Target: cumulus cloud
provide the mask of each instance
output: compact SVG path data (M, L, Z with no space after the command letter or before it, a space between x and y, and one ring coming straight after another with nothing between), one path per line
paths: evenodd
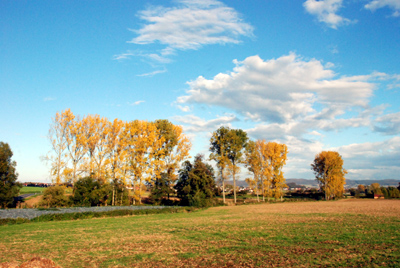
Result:
M200 103L224 107L235 111L254 121L260 121L274 123L285 123L311 116L323 117L343 114L345 110L351 107L366 107L375 87L368 79L376 79L377 74L353 77L338 77L332 70L325 67L320 60L313 59L306 61L294 53L282 57L265 61L258 56L251 56L242 61L234 61L236 66L231 73L220 73L210 80L200 76L193 81L188 82L189 88L186 96L180 96L177 100L178 104ZM315 109L315 103L325 108L320 112Z
M352 178L375 179L377 178L388 179L399 174L400 168L400 137L394 137L387 140L376 142L371 142L356 144L351 144L331 149L338 151L343 157L344 161L349 169L348 168L349 174Z
M210 132L214 131L220 127L221 126L228 126L233 122L238 121L237 117L234 115L227 115L219 117L215 118L217 119L206 120L202 118L192 115L188 115L184 116L175 116L173 119L178 122L182 124L183 124L184 130L187 132L197 133L200 132Z
M381 8L387 7L393 10L393 12L392 16L397 17L399 17L400 15L400 1L396 0L375 0L371 1L367 4L364 7L369 10L374 11Z
M242 21L238 13L232 8L228 7L217 1L178 1L179 7L168 8L159 6L150 8L139 13L139 17L149 23L140 30L131 30L139 35L129 42L137 44L150 44L156 42L166 45L169 49L197 49L204 45L213 44L238 43L240 36L245 35L250 36L253 30L252 26Z
M129 29L138 35L128 42L139 45L160 44L165 47L156 53L135 53L129 52L114 56L114 59L124 59L135 55L147 57L154 61L162 63L167 63L171 60L167 57L173 54L178 50L196 50L206 45L218 44L239 43L242 36L252 36L253 27L242 20L239 13L232 8L225 5L221 1L212 0L198 1L181 0L175 1L177 5L173 7L153 6L138 13L139 18L145 22L144 26L139 29Z
M325 23L330 27L336 30L338 26L346 25L352 22L352 21L337 14L340 8L342 8L342 4L343 0L307 0L303 5L308 13L317 16L318 21Z
M400 134L400 112L395 113L387 114L386 114L376 118L374 128L375 131L388 135L396 135Z

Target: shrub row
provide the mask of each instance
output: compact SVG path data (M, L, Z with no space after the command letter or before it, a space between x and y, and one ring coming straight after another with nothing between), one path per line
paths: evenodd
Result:
M122 210L118 210L99 212L84 212L66 213L50 214L42 215L31 220L23 218L11 219L0 219L0 225L9 225L26 223L33 222L61 221L68 220L89 219L93 218L122 216L137 215L162 214L169 213L192 212L198 209L191 207L170 207L172 208L153 209L127 210L129 209Z

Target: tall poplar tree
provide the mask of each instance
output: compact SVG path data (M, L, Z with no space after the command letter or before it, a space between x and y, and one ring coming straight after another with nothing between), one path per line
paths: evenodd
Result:
M50 174L53 180L56 184L60 184L62 181L62 176L63 172L67 165L69 159L67 156L67 134L69 130L69 126L72 124L75 117L69 108L59 113L57 112L55 117L52 120L48 134L48 138L51 144L51 151L41 159L50 164L51 170Z
M322 151L321 153L317 154L315 158L313 163L311 164L311 168L314 172L316 179L319 183L321 189L325 195L325 201L333 198L342 197L344 189L345 180L345 176L347 172L343 167L343 160L341 156L338 152L332 151Z
M243 162L243 157L244 150L247 144L248 138L246 132L240 129L230 129L226 127L221 127L217 131L213 133L210 142L211 143L210 150L212 153L209 158L216 160L219 167L225 169L225 166L229 168L232 175L234 192L234 203L236 203L236 175L239 170L238 164Z
M226 181L225 175L229 160L227 154L227 149L226 151L228 132L231 130L227 127L221 126L218 130L214 131L211 137L210 142L210 149L211 153L209 156L210 160L216 161L217 168L218 168L222 185L223 203L225 203L225 179Z

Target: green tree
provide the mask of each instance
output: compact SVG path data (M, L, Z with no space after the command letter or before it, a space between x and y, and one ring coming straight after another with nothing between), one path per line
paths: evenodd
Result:
M85 177L78 180L74 185L74 190L71 199L74 204L80 206L92 206L103 205L107 204L111 196L112 190L109 184L104 184L99 180L95 179L92 177Z
M233 178L234 202L236 203L236 175L239 170L238 164L243 163L243 154L245 149L247 145L248 138L246 132L240 129L230 129L226 127L222 127L215 132L214 132L210 141L211 143L210 150L212 153L209 158L217 161L217 165L221 166L223 170L227 165Z
M40 200L39 206L52 207L66 207L70 205L70 200L65 194L65 186L57 185L58 186L54 186L46 188L43 192L43 196L41 202Z
M154 154L156 161L154 161L155 167L153 170L155 174L157 187L153 187L153 189L166 189L165 193L168 197L168 200L171 192L168 188L175 184L177 179L176 172L179 168L181 162L189 158L189 151L191 147L191 144L189 140L183 133L182 127L173 124L167 120L156 120L155 123L159 136L158 140L163 141L159 152ZM168 187L158 187L164 184Z
M173 186L171 183L171 181L168 177L167 173L161 173L161 177L156 177L155 181L151 184L150 185L151 188L150 201L155 204L170 204L169 198L170 194L174 193Z
M215 180L214 171L211 165L204 162L204 156L200 154L195 157L193 165L188 160L184 163L182 168L179 172L179 179L175 187L177 194L181 201L181 205L187 205L199 207L205 207L213 205L213 200L215 189Z
M225 203L225 188L226 190L225 181L226 169L228 165L229 161L227 154L227 149L226 151L228 132L231 130L227 127L222 126L212 134L210 141L210 149L211 153L209 157L210 159L215 161L220 175L220 180L222 184L223 203Z
M233 129L228 133L227 142L228 140L227 147L227 155L230 162L230 167L232 174L233 181L234 199L234 203L236 203L236 175L238 171L239 173L239 168L238 164L243 163L243 154L245 149L247 145L248 138L246 132L240 129Z
M389 198L400 198L400 192L398 188L394 187L388 187L388 190Z
M381 195L383 194L379 183L372 183L370 186L372 193L373 194L377 194Z
M17 197L22 186L19 182L17 182L18 177L18 173L16 171L16 162L11 159L13 155L12 151L8 144L0 141L0 208L4 208L12 206L14 202L14 197Z
M325 200L340 197L343 195L345 180L344 176L348 173L343 167L343 160L338 152L330 151L324 151L318 154L317 154L314 161L311 165L311 169L313 170L317 180L319 182L321 190L325 193Z

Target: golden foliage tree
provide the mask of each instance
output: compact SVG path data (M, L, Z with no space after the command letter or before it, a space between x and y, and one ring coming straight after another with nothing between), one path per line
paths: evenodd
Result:
M83 172L83 170L80 166L83 161L87 151L86 145L86 141L82 128L83 128L82 121L74 116L75 120L70 123L67 131L65 134L66 142L69 158L72 163L72 169L66 169L65 176L70 176L72 182L75 183L79 174Z
M157 129L158 141L161 141L161 147L157 148L154 153L153 170L155 180L160 180L163 174L166 181L166 183L172 186L176 182L177 178L176 173L180 166L180 163L189 158L189 152L191 148L191 144L187 136L183 134L183 130L182 127L173 124L167 120L156 120L154 123Z
M246 148L245 157L245 164L248 169L252 174L253 172L253 178L247 178L246 181L249 185L251 187L254 189L257 197L257 201L259 202L259 188L261 183L262 177L262 165L260 155L258 150L257 143L253 141L249 141Z
M323 151L315 156L314 162L311 165L311 169L313 170L316 177L320 185L321 190L324 192L326 201L327 200L335 198L342 197L344 191L345 177L347 172L343 167L343 160L341 156L338 152L330 151Z
M286 181L283 175L282 167L286 164L288 150L286 144L281 144L274 142L269 142L267 145L269 166L270 166L270 171L271 180L270 178L272 189L272 194L275 199L280 198L282 202L283 196L283 188L287 186L285 182Z
M123 135L127 149L127 153L126 157L127 161L128 171L132 176L132 182L136 191L136 185L138 188L137 195L137 199L141 204L142 188L144 182L150 182L154 164L155 161L160 161L155 156L161 147L162 140L157 139L157 129L155 123L144 121L136 120L125 124L127 125Z
M286 162L288 150L286 144L281 144L274 142L267 142L264 140L258 140L255 142L249 142L246 155L246 163L250 170L258 178L257 180L261 186L263 195L263 201L265 201L265 194L268 198L273 197L277 199L280 198L282 201L283 195L283 188L287 187L282 169Z
M54 183L59 184L62 182L62 177L64 170L67 166L68 159L66 150L67 148L67 138L66 138L69 128L73 121L75 117L69 108L59 114L58 111L53 119L49 129L48 138L51 144L51 151L46 155L41 158L50 165L50 174Z

